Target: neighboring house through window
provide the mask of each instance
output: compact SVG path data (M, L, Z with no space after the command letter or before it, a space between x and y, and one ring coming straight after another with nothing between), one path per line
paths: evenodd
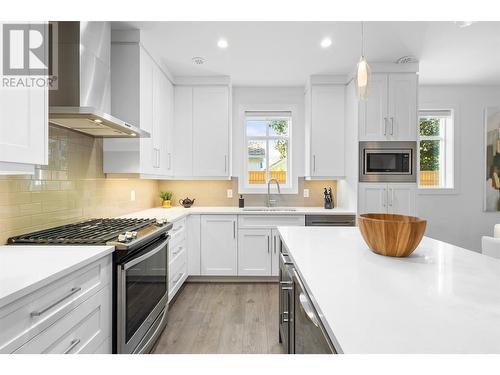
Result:
M284 188L291 187L291 174L290 161L291 139L290 135L291 129L291 112L277 112L271 111L261 112L247 111L245 114L245 151L244 166L245 170L244 179L244 184L245 188L259 190L266 186L269 179L276 179Z
M419 110L419 138L418 142L419 154L419 188L431 189L435 188L450 189L454 188L454 174L453 125L453 112L450 110Z

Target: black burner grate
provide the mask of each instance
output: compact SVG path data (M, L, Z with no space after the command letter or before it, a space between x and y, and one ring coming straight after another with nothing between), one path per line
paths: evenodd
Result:
M96 244L94 245L104 244L109 241L117 238L119 234L129 231L134 231L154 223L155 219L93 219L83 222L61 226L8 238L8 244Z

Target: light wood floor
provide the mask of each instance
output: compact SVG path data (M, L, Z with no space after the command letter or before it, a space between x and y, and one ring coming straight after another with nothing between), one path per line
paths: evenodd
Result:
M248 354L283 353L282 347L278 340L278 283L187 283L175 302L170 306L167 326L158 341L153 353L220 353Z

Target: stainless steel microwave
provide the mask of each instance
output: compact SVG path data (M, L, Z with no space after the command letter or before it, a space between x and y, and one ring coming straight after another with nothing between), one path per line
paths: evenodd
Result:
M378 141L374 142L359 142L359 182L416 182L416 142L410 141Z

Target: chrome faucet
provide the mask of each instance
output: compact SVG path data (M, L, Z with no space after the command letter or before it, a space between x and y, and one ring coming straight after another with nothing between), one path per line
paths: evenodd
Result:
M270 207L274 206L276 202L276 200L272 200L271 198L270 191L270 186L273 181L276 183L279 195L280 193L281 195L280 186L280 185L277 179L273 178L269 179L269 180L267 184L267 206Z

